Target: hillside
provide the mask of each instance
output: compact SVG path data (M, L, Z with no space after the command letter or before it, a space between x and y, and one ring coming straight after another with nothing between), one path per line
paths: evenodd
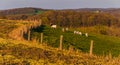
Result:
M16 14L16 17L20 17L24 15L25 18L22 19L27 19L27 17L31 15L35 15L40 14L46 11L68 11L81 12L101 12L99 13L103 12L101 13L107 13L112 15L115 16L115 17L120 19L119 16L120 18L120 13L119 15L120 11L120 8L86 8L74 9L70 9L56 10L48 9L36 8L30 7L27 7L23 8L19 8L4 10L0 10L0 18L7 18L10 16L14 15L15 16ZM6 17L6 16L7 16L8 17Z
M119 65L119 60L120 58L118 57L116 58L115 56L113 59L111 55L105 56L96 56L90 57L88 54L84 53L78 51L66 50L61 51L56 48L53 48L39 43L27 42L6 39L1 39L0 37L0 64L3 65L3 64L6 65L14 65L12 64L17 65L68 65L72 64L77 65L99 65L97 64L104 65L115 65L115 64Z
M31 26L31 41L23 40L21 40L17 38L13 39L6 36L4 37L1 36L0 41L0 64L3 65L14 65L36 65L54 65L68 65L72 64L79 65L95 65L99 64L104 65L112 65L117 64L119 65L119 55L118 57L120 45L119 44L120 41L119 38L106 36L89 34L89 37L81 36L79 36L75 34L73 34L73 30L70 30L63 33L61 30L61 28L53 29L48 26L46 26L40 25L43 27L42 28L38 26L33 28L33 30ZM33 23L35 22L26 21L28 22L22 21L20 22L19 20L18 22L15 20L0 20L1 25L0 27L4 27L1 29L0 28L1 33L6 35L7 34L10 33L16 29L17 29L18 32L20 27L21 30L21 26L29 24L29 27L31 22L33 26L34 25ZM89 44L91 39L94 40L95 45L94 46L93 56L90 56L88 50L89 52ZM59 36L62 34L64 36L63 45L63 50L59 50ZM44 35L43 43L40 43L40 41L36 41L32 40L33 39L40 38L40 34L41 32L45 34ZM101 54L102 50L104 50L105 52L106 53ZM8 33L5 33L3 32L7 30L8 30ZM12 36L13 38L17 35L20 35L18 34ZM16 27L12 27L16 25L18 26ZM70 44L72 47L69 46ZM110 51L111 53L107 52ZM4 25L5 25L7 26L3 26ZM98 51L100 51L101 49L101 52ZM39 25L41 24L39 24L37 23ZM9 27L8 25L9 23ZM34 34L35 32L35 36ZM69 47L69 49L67 48ZM99 54L100 52L100 56Z
M28 32L30 29L41 25L41 21L30 21L16 20L12 20L0 19L0 29L1 27L0 32L0 37L2 38L6 38L4 39L8 38L20 40L23 39L23 36L28 33Z
M63 46L64 49L69 49L69 46L73 46L75 48L73 49L78 49L82 51L83 52L88 53L89 51L90 41L93 40L94 40L95 45L93 53L97 55L103 55L103 53L106 55L108 55L110 51L111 52L113 56L118 56L120 53L119 54L120 38L118 37L110 36L106 35L103 35L103 34L105 34L107 33L103 31L104 28L100 29L99 27L101 33L103 33L101 34L96 34L90 32L92 31L89 27L88 29L89 31L85 31L84 29L80 28L76 29L78 28L69 28L69 30L64 32L62 32L62 27L58 27L57 29L53 29L49 26L48 25L44 25L40 26L41 24L40 22L34 21L24 21L20 20L22 21L12 20L2 20L1 18L0 22L0 26L1 28L0 33L0 37L3 38L20 40L29 39L27 38L28 34L28 31L31 30L31 35L30 40L32 41L36 40L40 40L40 35L41 37L40 33L43 33L44 35L43 43L44 42L50 46L54 47L56 47L54 48L59 47L59 41L60 35L63 35L64 38L63 43L64 43ZM74 34L74 30L77 30L82 32L82 35L78 35ZM89 37L85 37L85 33L87 32L89 35ZM94 28L93 31L94 32L95 32ZM99 31L98 29L97 31ZM41 27L38 27L39 26Z
M15 29L19 27L20 26L24 25L24 23L22 22L17 21L9 20L0 19L0 37L5 38L7 38L9 33L10 32Z
M90 32L88 32L86 31L86 32L84 31L81 29L74 29L70 29L64 32L62 32L62 28L60 27L56 28L58 29L53 29L49 26L46 26L44 25L42 26L32 30L31 33L31 40L38 39L36 40L40 40L41 38L41 34L39 33L43 33L43 42L47 43L48 45L57 48L55 47L59 47L59 43L60 35L63 35L63 48L65 49L69 49L70 46L72 46L75 50L78 49L82 51L82 52L89 53L89 48L91 39L92 40L94 40L94 48L93 53L97 55L105 55L103 54L108 55L111 51L112 56L119 56L120 52L119 54L120 50L119 51L120 47L120 38L118 37L111 36L98 34L94 34ZM76 31L74 30L79 31L83 34L82 35L78 34L74 34L74 31ZM88 37L85 36L85 33L87 32L88 34Z
M17 8L13 9L3 10L0 11L0 15L24 15L22 14L27 15L38 14L39 13L47 10L48 9L35 8L29 7L25 7L27 8Z
M120 19L120 8L85 8L81 9L76 9L73 11L89 11L94 12L98 11L101 12L105 12L111 14L116 17Z
M96 12L98 9L89 9L75 10L49 10L37 8L20 8L16 9L6 10L1 11L0 18L0 65L120 65L119 60L120 62L120 35L119 30L120 30L119 26L120 26L119 16L114 15L115 12L118 13L120 9L99 9L100 10L102 10L100 12ZM57 26L57 28L52 28L50 25L52 24ZM90 48L91 45L93 48ZM88 34L88 36L85 35ZM87 11L82 11L85 10ZM111 12L114 11L113 13ZM92 45L93 42L93 46Z

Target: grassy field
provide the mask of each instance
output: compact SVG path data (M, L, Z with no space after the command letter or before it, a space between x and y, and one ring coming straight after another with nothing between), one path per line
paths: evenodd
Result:
M14 40L8 37L7 34L8 33L9 33L13 30L22 26L23 25L28 24L19 21L7 20L0 20L0 28L1 26L0 33L3 35L0 35L0 65L71 65L69 64L74 65L119 65L120 57L119 58L120 50L120 38L116 37L108 36L104 35L94 34L89 33L89 36L87 37L83 34L82 36L73 33L73 30L69 30L64 32L62 32L62 28L58 27L59 28L55 29L50 28L50 26L41 25L41 26L34 29L31 29L31 41L19 40ZM89 56L89 51L90 41L93 40L94 40L94 45L93 52L94 56ZM59 47L59 43L60 35L63 35L63 50L59 50L58 47ZM40 40L40 33L42 33L44 34L43 39L43 43L41 44L40 42L36 41L36 42L32 40L36 39ZM67 49L71 46L75 47L74 48L73 50ZM1 36L4 35L6 36ZM110 52L111 54L109 54ZM110 55L112 54L112 56Z
M36 11L35 14L40 14L44 12L45 11Z
M84 34L84 32L82 36L77 34L74 34L72 30L66 31L64 32L63 33L61 28L53 29L49 27L51 26L42 26L37 29L34 29L32 32L32 38L36 37L36 38L40 39L40 33L44 33L44 39L43 41L49 45L53 47L59 47L59 43L60 35L63 35L63 47L64 49L68 49L70 45L71 46L72 46L76 49L78 49L82 51L83 52L87 52L88 54L89 50L90 42L92 40L94 40L94 44L93 53L99 55L108 55L110 53L114 56L118 56L120 53L120 38L111 36L96 34L90 34L90 32L88 37L87 38Z

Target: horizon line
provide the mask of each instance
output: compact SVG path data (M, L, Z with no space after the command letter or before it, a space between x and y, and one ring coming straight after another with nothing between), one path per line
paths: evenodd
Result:
M120 9L120 7L86 7L74 8L47 8L35 7L12 7L14 8L10 8L0 9L1 10L7 10L12 9L25 8L36 8L45 9L56 10L60 10L73 9Z

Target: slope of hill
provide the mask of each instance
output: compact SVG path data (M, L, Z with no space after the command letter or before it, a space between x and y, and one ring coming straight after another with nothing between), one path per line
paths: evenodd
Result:
M48 26L47 28L46 26L42 28L36 27L38 28L36 32L35 30L36 28L33 30L31 30L31 38L35 38L36 37L40 38L40 35L39 35L42 31L44 34L44 43L41 44L41 43L37 41L35 42L31 40L32 41L19 40L21 41L10 39L12 38L0 38L0 64L3 65L71 65L69 64L78 65L114 65L116 64L119 65L119 56L117 57L112 57L113 54L119 54L119 49L120 47L119 42L120 42L119 38L99 35L94 35L90 34L89 37L81 36L79 36L75 34L74 35L72 30L64 32L64 34L61 30L61 28L53 29L52 29ZM17 25L17 29L18 28L20 27L21 29L21 25L25 25L28 23L19 22L11 20L2 20L0 21L1 25L0 27L3 27L3 29L0 29L1 33L4 34L8 34L3 32L7 30L8 30L9 33L16 28L12 27L13 26ZM89 50L89 43L92 38L95 42L94 50L94 54L99 52L100 51L104 50L106 52L110 50L111 52L111 54L106 53L102 56L103 55L99 56L93 55L94 56L89 56L88 52L83 53L84 50L87 51ZM63 50L60 50L58 49L59 45L59 37L61 34L64 35L63 46ZM71 49L67 50L67 48L69 45L73 45L72 46L77 49ZM52 46L56 47L57 48L49 47ZM8 23L9 25L9 26L7 25ZM32 34L36 33L35 34L35 35ZM7 26L2 26L5 25ZM79 49L78 51L76 50ZM32 25L34 25L33 23ZM13 36L14 38L14 35Z
M38 14L42 12L47 10L48 9L35 8L29 7L27 8L17 8L13 9L3 10L0 11L0 15L20 15L24 14L25 16L25 14L29 15L34 14Z
M31 39L35 39L35 38L39 40L40 39L41 39L40 33L43 33L44 34L43 41L49 45L53 47L59 47L59 43L60 35L63 35L63 48L65 49L69 49L69 48L71 45L74 49L78 49L82 51L83 52L88 53L89 51L90 41L93 40L94 40L94 48L93 53L99 55L104 55L102 54L108 55L111 51L112 56L119 56L120 52L120 39L119 37L107 36L109 35L94 34L89 32L89 33L87 32L89 36L87 38L85 35L86 32L81 31L83 30L81 29L74 29L63 32L62 33L62 28L53 29L49 26L44 26L44 25L40 27L32 30L31 33ZM82 35L76 34L74 34L74 32L75 30L80 31L82 32Z
M42 26L40 22L33 21L33 22L13 20L6 20L0 19L0 65L71 65L69 64L78 65L120 65L119 60L120 62L120 56L119 58L120 52L120 38L106 35L96 34L89 32L81 30L82 28L77 29L75 28L71 28L67 31L62 32L62 28L60 27L56 28L58 29L53 29L49 26L48 25L44 25ZM53 15L50 15L55 13L54 12L53 10L52 13L49 11L48 10L49 15L47 20L47 13L43 18L44 22L45 23L51 22L55 23L56 21L56 15L52 18ZM15 15L28 14L26 15L33 13L31 14L41 13L37 10L36 12L33 8L32 10L28 8L29 12L25 12L19 13L20 12L15 12ZM89 52L90 42L92 40L94 40L93 52L93 56L89 56ZM59 45L60 35L63 35L63 50L59 50ZM31 29L30 38L29 36L30 40L28 41L23 38L25 37L24 34L27 34ZM103 21L109 20L114 21L110 19L105 19L110 17L107 14L106 17L102 18L103 17L98 17L103 19L102 24L107 25ZM63 22L61 23L63 24L65 24L62 19L63 19L67 21L70 19L67 19L61 16L58 17L62 17L58 20ZM74 34L75 29L76 30L80 31L83 33L82 35ZM41 36L40 33L43 33L43 43L40 43ZM103 28L102 31L99 31L103 34L106 34L106 29ZM73 18L71 18L73 16L68 16L70 17L71 21L68 25L72 24ZM85 35L86 32L89 34L87 38ZM37 15L38 20L39 20L41 16ZM14 12L9 15L13 15L14 17ZM51 21L47 21L50 19L51 16ZM63 13L61 14L65 16L65 14ZM110 22L111 26L113 23ZM22 37L23 39L18 39ZM96 28L99 29L100 29L100 27ZM4 15L7 15L10 13L6 14ZM71 12L69 12L70 14L71 15ZM73 15L74 13L74 12L72 13ZM84 21L86 19L85 17ZM35 20L37 19L32 19ZM59 23L60 25L60 22L58 22Z
M102 24L106 24L107 23L108 25L115 22L119 20L120 22L120 9L118 8L88 8L74 9L58 10L47 9L35 8L30 7L28 8L20 8L12 9L4 10L0 11L0 18L4 19L17 20L32 20L41 19L47 23L51 22L52 23L56 23L61 25L63 24L59 24L65 22L65 24L63 25L70 24L70 22L74 22L73 26L75 23L79 23L78 26L80 26L82 24L86 25L84 26L89 26L91 23L93 26L93 22L95 24L101 23L102 21ZM46 12L47 10L47 14ZM43 13L44 12L46 13ZM42 13L44 14L41 14Z
M0 37L5 38L19 39L22 39L24 34L28 34L27 33L30 29L41 25L41 21L30 21L16 20L10 20L0 19L0 29L1 27L0 32Z
M31 15L29 14L39 14L45 11L49 11L53 9L48 9L36 8L30 7L27 7L23 8L19 8L4 10L0 10L0 15L16 15L20 14L18 15L22 14L26 15L25 14ZM82 11L86 12L84 11L89 12L94 12L99 11L100 12L104 12L115 15L116 16L120 16L119 12L120 14L120 8L81 8L79 9L70 9L56 10L57 11Z
M12 65L73 65L71 64L76 65L119 65L120 58L118 57L116 58L115 56L114 59L111 55L105 56L92 56L92 57L85 53L79 52L80 51L64 50L58 50L57 48L53 48L39 43L28 42L24 41L20 41L5 39L0 38L0 64L3 65L9 65L7 64Z
M19 26L24 24L24 23L16 21L10 20L6 20L0 19L0 37L5 38L7 38L9 33L10 32L16 28L20 27Z
M111 14L120 19L120 8L82 8L80 9L69 9L67 10L80 11L93 12L103 12Z

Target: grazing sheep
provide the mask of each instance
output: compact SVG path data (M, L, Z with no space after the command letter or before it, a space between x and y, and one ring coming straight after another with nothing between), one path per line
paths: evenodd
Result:
M76 34L76 31L74 31L74 34Z
M51 28L57 28L57 25L51 25Z
M76 31L76 34L79 34L79 31Z
M77 33L80 35L82 35L82 32Z
M63 28L62 27L62 31L65 32L65 29Z
M85 33L85 36L88 37L88 33Z
M68 28L64 29L67 31L68 31Z
M74 31L74 34L82 35L82 32L76 31ZM84 35L88 36L88 32L87 34Z

